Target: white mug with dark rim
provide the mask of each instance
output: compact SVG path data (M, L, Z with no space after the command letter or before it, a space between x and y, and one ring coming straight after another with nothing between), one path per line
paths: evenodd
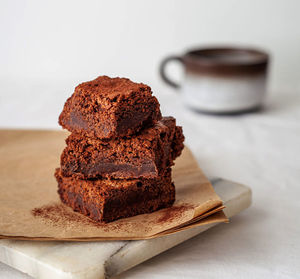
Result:
M186 105L197 111L220 114L237 113L255 110L262 106L266 93L267 69L269 57L267 53L263 51L252 49L225 47L219 48L206 48L189 51L182 56L170 56L163 60L160 66L160 73L163 80L172 87L181 91L184 101ZM168 63L173 60L179 61L184 67L185 73L185 77L181 85L174 82L166 75L165 68Z

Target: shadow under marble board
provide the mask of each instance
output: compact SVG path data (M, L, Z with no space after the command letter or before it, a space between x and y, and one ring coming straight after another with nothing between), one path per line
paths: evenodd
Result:
M69 279L91 279L108 278L113 277L157 255L193 237L218 224L210 224L193 228L170 235L148 240L122 241L92 242L59 242L51 241L43 242L15 240L0 240L0 261L35 278L46 279L54 278ZM250 206L251 202L251 191L249 187L236 183L222 179L214 178L211 181L216 192L222 199L226 207L224 211L228 217L232 217ZM18 272L19 278L29 278L24 274Z

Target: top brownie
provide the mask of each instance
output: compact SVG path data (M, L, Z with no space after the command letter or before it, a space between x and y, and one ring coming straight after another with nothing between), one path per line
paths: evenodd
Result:
M125 78L112 78L105 76L100 76L94 80L80 84L75 89L74 93L66 102L62 112L59 117L59 124L64 128L72 132L80 133L87 136L101 139L105 139L121 137L133 135L143 128L149 126L153 125L156 121L161 119L160 105L157 100L152 94L151 88L145 84L139 83L135 83Z

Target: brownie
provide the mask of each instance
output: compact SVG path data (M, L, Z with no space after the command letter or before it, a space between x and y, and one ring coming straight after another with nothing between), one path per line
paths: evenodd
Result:
M139 133L131 137L119 138L107 141L87 137L83 137L79 134L72 133L66 140L67 146L64 150L61 156L61 168L64 176L69 176L76 174L82 178L102 178L102 177L123 179L138 178L154 178L160 175L161 172L173 165L175 158L179 156L183 148L184 137L182 132L182 128L176 125L176 120L172 117L164 117L153 126L143 130Z
M62 201L73 209L85 215L98 222L110 222L120 218L130 217L140 214L149 213L162 208L171 206L175 199L175 187L171 180L171 172L169 168L162 177L151 179L113 180L105 179L82 180L75 176L65 177L62 174L60 169L56 169L55 175L58 183L58 192Z
M72 132L80 133L90 137L105 139L127 136L137 133L141 128L153 125L156 121L161 119L160 105L157 100L152 94L151 88L145 84L139 83L135 83L125 78L112 78L105 76L100 76L94 80L80 84L76 87L72 96L67 99L62 112L59 117L59 124L64 128Z

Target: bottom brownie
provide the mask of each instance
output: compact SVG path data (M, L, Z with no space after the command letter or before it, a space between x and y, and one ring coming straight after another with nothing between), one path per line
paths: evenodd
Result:
M61 169L56 169L55 176L58 182L58 192L62 201L74 210L83 214L98 222L110 222L122 218L130 217L135 215L153 212L159 209L171 206L175 200L175 188L171 178L171 170L167 171L164 176L154 179L113 180L104 179L84 180L74 176L66 177L62 176Z

